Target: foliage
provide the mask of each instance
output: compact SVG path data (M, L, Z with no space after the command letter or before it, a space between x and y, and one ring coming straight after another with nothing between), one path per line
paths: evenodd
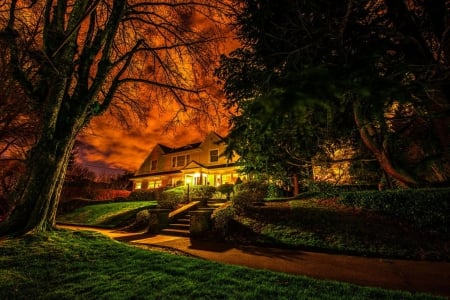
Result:
M250 207L252 207L254 203L263 201L267 195L268 189L268 184L263 181L249 181L241 184L235 185L235 192L234 196L232 200L232 205L238 213L246 213Z
M85 201L84 206L82 206L66 213L59 213L56 220L61 223L84 225L101 227L116 228L125 226L131 223L134 219L137 212L143 209L153 208L157 206L157 202L153 201L125 202L99 203L98 201L86 200L90 202Z
M232 206L237 214L242 214L242 215L246 214L253 205L253 203L257 200L254 196L254 194L250 191L246 190L244 191L240 191L236 193L232 199Z
M229 205L227 205L218 208L214 210L211 217L213 226L213 231L217 234L222 237L226 236L229 232L228 232L230 224L233 220L235 213L233 206Z
M158 201L158 204L160 208L169 209L173 210L177 208L178 205L186 201L186 187L182 186L178 187L174 188L168 189L162 192L161 197Z
M107 189L100 189L95 191L94 199L97 200L108 200L118 198L127 198L131 193L132 192L127 190Z
M447 233L450 233L450 188L443 188L441 189L416 189L354 192L343 193L340 201L344 204L353 207L365 209L382 213L391 216L397 217L403 220L410 222L419 228Z
M135 190L128 195L128 200L133 201L149 201L153 200L157 201L161 199L161 195L163 191L162 189L146 190L138 189L140 190Z
M248 191L255 194L255 199L263 200L262 199L267 196L268 185L265 181L255 180L251 180L240 184L236 184L235 187L235 192L237 193L245 191Z
M189 187L190 189L190 198L211 199L215 192L216 192L216 188L214 186L204 185L193 185Z
M7 299L152 299L263 299L269 297L273 299L308 299L320 297L330 299L433 299L431 295L419 294L358 286L334 281L319 280L300 276L277 273L211 262L200 259L147 250L117 242L96 233L88 232L57 231L44 236L31 235L20 239L2 241L0 248L2 255L0 262L0 299Z
M309 181L307 184L307 192L318 193L316 194L322 197L332 197L337 196L339 192L339 187L334 184L329 182L323 181Z
M234 185L229 183L225 183L227 184L222 184L220 185L216 188L218 192L220 192L222 194L227 196L227 199L229 199L231 193L233 193L234 189Z
M381 1L343 2L339 1L241 1L233 20L243 47L223 58L216 74L223 82L228 105L233 115L228 154L234 150L241 155L241 162L248 171L260 171L279 177L304 172L307 178L312 154L329 144L349 139L358 150L360 144L364 144L388 175L404 186L425 186L431 183L448 185L450 171L448 155L450 119L446 113L450 107L448 81L450 53L446 46L448 25L445 21L447 12L444 0L435 1L432 8L427 2Z
M282 197L284 193L283 189L278 186L277 184L271 183L269 183L267 189L267 193L266 197L269 198L277 198Z
M177 120L204 122L210 119L212 97L205 90L199 91L198 84L206 85L209 68L214 62L219 34L228 8L222 1L178 1L174 4L141 0L134 1L109 1L62 0L58 1L2 1L0 13L0 42L5 54L1 59L11 71L13 81L27 97L32 102L30 106L43 122L37 127L36 140L27 156L26 170L14 190L9 196L17 204L8 219L0 224L0 234L23 234L33 231L44 231L52 229L59 196L64 180L65 172L70 161L70 152L74 145L78 134L95 118L109 110L122 124L127 125L132 117L140 121L148 120L149 107L170 107ZM202 26L193 21L201 16ZM192 108L196 113L190 113Z
M449 243L448 234L418 229L395 217L387 216L383 213L379 213L350 208L339 203L337 198L310 197L299 200L288 200L284 202L271 203L265 206L252 208L252 214L240 215L235 217L235 223L229 232L226 240L253 243L267 246L284 247L305 250L355 255L405 259L450 261Z

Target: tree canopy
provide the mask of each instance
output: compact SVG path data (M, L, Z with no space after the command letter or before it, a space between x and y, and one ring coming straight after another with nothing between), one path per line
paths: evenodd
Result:
M216 73L223 81L229 107L237 115L232 121L233 128L230 137L240 141L230 145L240 154L245 165L256 165L257 161L275 158L275 153L290 154L279 142L285 137L298 154L308 157L326 141L335 142L357 137L378 161L382 170L400 186L422 186L448 183L450 174L449 157L450 125L449 110L449 44L448 28L449 7L445 1L310 1L276 1L248 0L239 2L234 24L243 46L223 59ZM255 153L246 152L247 144L255 148ZM288 123L294 135L284 130ZM272 139L263 144L267 134Z
M71 151L77 135L92 119L109 109L113 109L126 120L127 106L143 118L146 108L163 104L179 106L180 111L196 110L201 111L211 105L206 94L201 91L200 80L210 69L216 52L213 44L219 37L218 27L222 22L227 7L221 1L183 1L97 0L93 1L75 0L57 0L35 1L10 0L0 3L0 39L6 47L5 61L12 69L13 78L21 90L32 102L31 106L39 115L42 121L36 135L37 141L27 155L26 171L14 192L8 196L14 207L6 221L0 224L0 234L47 230L53 228L56 209ZM143 102L141 95L146 95Z

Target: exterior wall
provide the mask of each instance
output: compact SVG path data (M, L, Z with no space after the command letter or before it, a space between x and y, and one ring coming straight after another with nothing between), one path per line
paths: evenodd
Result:
M211 132L201 144L192 144L190 150L188 144L185 148L172 149L157 144L144 161L132 179L133 183L133 190L138 189L151 189L166 186L175 186L181 184L206 185L212 185L216 186L225 183L235 183L238 177L237 168L221 154L225 151L226 145L217 134Z

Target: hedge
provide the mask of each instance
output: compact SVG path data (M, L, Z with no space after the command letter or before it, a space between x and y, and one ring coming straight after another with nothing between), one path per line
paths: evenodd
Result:
M380 212L386 215L397 217L410 222L419 228L438 231L446 233L450 233L450 188L432 188L428 189L413 189L397 190L375 191L365 191L340 193L340 203L351 207L365 209Z

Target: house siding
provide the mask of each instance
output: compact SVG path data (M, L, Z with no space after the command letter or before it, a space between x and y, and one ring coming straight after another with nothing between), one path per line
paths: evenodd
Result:
M238 177L238 167L234 165L235 160L230 161L221 155L226 150L226 144L220 136L211 131L201 143L190 144L179 148L172 148L159 144L155 146L132 178L134 189L150 189L167 186L172 186L181 184L208 185L219 185L225 183L234 183ZM217 151L218 158L214 161L211 161L211 155L210 151ZM177 163L183 160L176 159L181 156L185 156L183 165L178 166ZM156 168L152 170L152 161L157 161ZM176 163L173 165L174 159Z

